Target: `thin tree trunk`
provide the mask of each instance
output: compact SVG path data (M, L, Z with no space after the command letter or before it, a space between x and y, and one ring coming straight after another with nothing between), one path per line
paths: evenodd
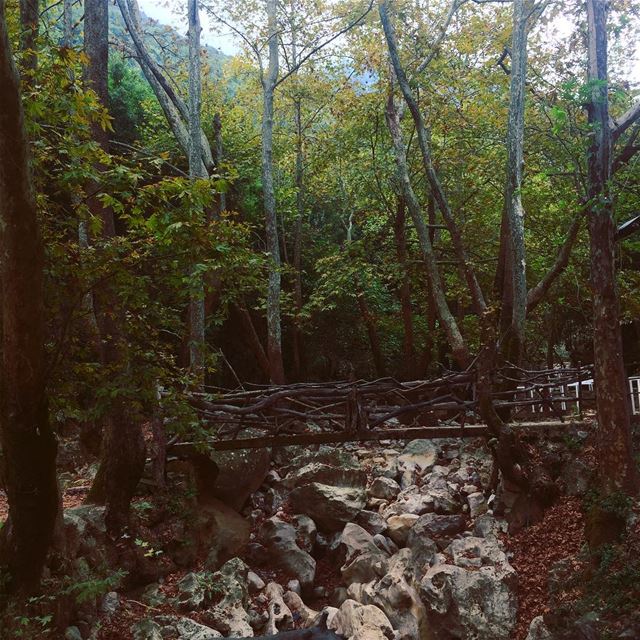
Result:
M273 137L274 93L279 71L277 8L276 0L266 0L268 20L269 50L269 61L267 73L262 79L263 95L262 138L262 175L267 249L270 256L268 280L267 307L267 350L271 383L280 384L285 382L282 348L280 297L281 297L281 263L277 224L276 202L273 175Z
M406 150L402 137L398 113L393 100L391 91L387 100L386 119L393 143L399 185L416 230L429 281L436 313L446 335L454 358L461 367L466 368L470 361L469 351L460 331L457 323L449 308L446 298L436 259L431 242L428 228L424 220L422 210L412 187L409 175L406 157Z
M145 459L145 448L140 419L135 413L126 398L119 396L113 400L105 420L100 465L87 499L90 502L103 502L106 506L105 518L107 529L111 535L119 536L127 525L131 500L143 471ZM124 321L124 311L110 280L104 280L94 291L94 300L101 337L101 359L103 367L112 372L115 379L126 380L131 376L127 341L123 331ZM108 0L85 0L85 51L87 58L85 81L96 93L103 107L108 103L107 69L108 65ZM102 220L102 238L107 240L115 237L115 224L113 211L103 206L95 195L87 200L93 214ZM94 139L108 152L108 134L96 124L93 128ZM95 184L90 187L92 193L98 191L99 186Z
M403 326L403 355L404 361L402 367L403 373L409 380L415 375L415 354L414 333L412 313L410 275L407 262L407 249L405 224L405 204L402 197L398 197L394 225L394 233L396 248L396 257L402 273L402 280L399 292L399 296Z
M189 157L190 149L190 133L188 127L190 119L190 110L188 105L173 89L160 68L149 53L144 43L139 14L139 8L136 0L116 0L135 48L141 68L151 87L180 146L187 157ZM214 165L210 146L204 132L200 129L203 175L212 170Z
M368 305L364 292L359 291L356 296L360 312L367 331L368 336L377 377L382 377L386 376L386 369L380 341L376 325L375 319Z
M253 352L257 362L264 374L268 377L270 372L269 360L258 335L249 310L243 304L237 304L234 308L238 314L242 325L243 325L249 345Z
M39 0L19 0L21 32L20 43L23 55L24 82L29 87L33 86L35 81L34 74L36 70L38 62L36 48L36 42L38 34L40 21L39 12Z
M201 115L201 88L200 37L201 29L199 15L198 0L188 0L188 17L189 29L188 33L189 55L189 173L191 180L206 179L207 173L202 160ZM205 371L204 362L205 336L205 304L204 285L202 277L194 273L189 308L189 365L191 372L195 377L199 387L204 384Z
M472 302L477 315L481 317L486 309L484 297L473 268L465 250L462 235L456 223L447 198L433 165L427 131L416 100L411 89L408 79L400 61L394 29L388 14L388 3L384 1L379 4L379 12L388 47L390 59L401 91L414 121L425 172L434 198L441 212L451 236L459 268L463 278L467 283Z
M56 441L49 423L46 392L45 365L44 252L37 219L35 199L30 171L28 142L26 137L18 74L13 61L6 25L4 0L0 0L0 180L0 220L2 308L2 367L0 373L0 435L4 457L5 483L9 505L9 517L0 534L0 562L9 568L13 589L30 593L37 587L52 537L58 509L58 496L55 465Z
M215 113L213 121L214 139L214 160L216 171L220 174L224 156L223 151L222 126L220 114L219 113ZM226 194L223 192L219 192L217 199L219 217L226 209Z
M612 196L610 189L611 165L611 132L609 127L607 49L607 0L587 0L588 30L588 78L591 88L591 100L588 106L588 118L591 129L591 143L588 154L590 211L589 216L591 283L593 296L594 365L597 400L599 451L598 459L601 484L605 492L635 489L636 483L631 444L630 413L627 382L623 363L619 308L614 259L614 226Z
M296 132L296 155L295 172L296 194L296 217L294 231L293 264L295 273L294 298L296 309L296 316L293 328L293 348L294 374L297 379L301 379L305 368L303 364L304 353L303 336L301 325L301 318L303 302L302 293L302 242L304 211L304 153L302 119L302 107L300 97L294 100Z

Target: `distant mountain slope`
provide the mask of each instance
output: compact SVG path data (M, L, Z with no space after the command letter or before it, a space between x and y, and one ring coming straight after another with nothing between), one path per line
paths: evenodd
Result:
M157 62L164 63L171 61L186 61L188 54L188 39L172 26L162 24L141 12L141 23L146 36L145 41L150 52ZM117 6L110 5L109 9L110 35L111 39L123 42L131 43L121 14ZM203 49L206 50L208 61L212 75L219 75L223 65L230 57L218 49L208 45L203 45Z

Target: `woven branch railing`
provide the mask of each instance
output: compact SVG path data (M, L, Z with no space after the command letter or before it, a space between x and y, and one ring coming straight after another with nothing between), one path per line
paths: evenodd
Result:
M194 393L191 400L203 423L211 427L216 449L231 449L356 440L378 440L388 438L441 437L486 435L487 428L479 422L475 387L477 373L471 371L447 372L434 379L403 382L390 378L366 381L311 382L277 386L253 385L249 388L230 391L210 388L208 393ZM513 419L555 419L563 422L565 414L572 414L583 407L583 381L591 378L591 370L586 368L526 370L511 365L495 371L493 401L496 409L509 409Z

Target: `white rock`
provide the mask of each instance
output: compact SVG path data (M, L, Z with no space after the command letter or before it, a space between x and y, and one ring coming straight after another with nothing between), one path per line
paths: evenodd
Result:
M372 605L363 605L353 600L347 599L335 614L329 616L327 622L328 628L343 636L348 640L388 640L395 636L392 626L386 615L378 608Z

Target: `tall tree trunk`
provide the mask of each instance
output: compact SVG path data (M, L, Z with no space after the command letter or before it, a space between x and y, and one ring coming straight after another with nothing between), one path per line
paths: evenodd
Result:
M140 418L134 411L125 397L118 395L112 402L105 420L100 465L87 500L91 502L103 502L106 506L105 520L109 533L114 536L119 535L124 529L128 521L130 503L144 468L145 450ZM126 337L123 330L125 320L124 311L111 282L107 278L94 291L94 300L101 337L101 359L103 367L112 373L113 378L122 381L131 377L129 355ZM108 0L85 0L84 36L87 64L85 74L86 84L95 91L101 104L105 106L108 102ZM101 219L103 239L108 240L115 237L115 224L113 210L103 206L97 196L99 185L95 184L90 186L90 192L97 194L87 200L92 214ZM93 128L94 139L108 152L108 133L96 124Z
M509 325L507 358L516 364L520 363L524 341L525 323L527 308L526 259L524 239L524 212L521 193L522 188L525 100L527 57L528 18L531 9L529 0L515 0L513 6L513 27L511 51L510 102L506 144L507 152L504 215L504 224L509 232L502 235L502 239L510 245L505 250L506 261L504 275L509 281L503 292L509 298L503 304L504 326Z
M266 0L268 20L268 34L269 62L267 72L262 78L263 96L262 137L262 171L263 193L267 249L270 256L268 282L267 305L267 352L269 360L271 383L280 384L285 382L282 347L280 297L281 299L281 263L277 224L276 202L273 175L273 139L274 93L279 71L277 8L277 0Z
M386 376L386 369L380 341L375 320L367 302L364 291L360 290L356 294L357 303L364 323L367 331L372 355L377 376L382 377ZM356 282L356 286L359 290L360 288Z
M188 33L189 55L189 172L191 180L206 179L207 173L202 160L201 113L201 86L200 37L201 29L199 15L198 0L188 0L188 19L189 29ZM203 386L205 373L204 362L205 336L205 304L204 285L202 276L195 275L190 296L189 315L189 366L192 374L196 378L198 386Z
M386 119L393 143L399 185L416 230L426 269L437 317L446 335L453 357L460 367L466 368L470 361L469 351L460 331L457 323L449 308L446 298L436 259L431 242L428 228L424 220L422 209L413 190L409 174L406 156L406 150L400 127L399 115L395 106L391 91L387 100Z
M379 12L388 47L390 59L401 91L414 121L425 172L432 194L441 212L452 239L453 245L462 279L466 281L474 308L478 316L482 317L486 309L486 305L482 291L471 263L467 256L460 230L455 220L447 198L433 165L428 134L420 109L411 89L406 73L401 64L396 41L395 32L388 13L388 2L384 0L379 5Z
M216 170L220 175L224 154L223 150L222 127L220 113L216 112L213 120L214 142L214 162ZM220 216L226 209L226 195L224 192L220 192L217 199L218 209L218 215Z
M402 197L398 197L394 225L394 232L396 248L396 257L402 273L402 280L399 292L399 296L403 326L403 355L404 361L402 365L403 375L410 379L415 375L415 354L414 333L412 313L410 275L407 260L407 253L405 213L406 206Z
M588 152L589 186L589 216L591 283L593 295L594 366L597 399L599 451L598 461L601 484L605 492L634 489L636 482L631 445L630 412L627 382L624 368L614 258L614 226L612 196L610 189L611 165L611 132L609 126L608 93L606 0L587 0L588 30L588 78L591 89L591 98L588 108L591 142Z
M12 588L30 593L37 587L52 537L58 508L58 500L55 463L56 441L49 423L45 383L44 252L37 219L35 200L30 172L28 143L26 137L18 74L13 62L6 25L4 0L0 0L0 93L2 104L0 111L0 218L2 309L2 367L0 373L0 434L4 459L5 484L9 505L9 518L1 533L0 563L8 567L12 580Z
M39 0L20 0L19 4L20 12L21 33L20 44L23 54L23 67L25 74L24 81L27 86L31 87L35 80L34 76L37 66L36 40L38 35L40 19L39 12Z
M302 241L304 214L304 152L302 118L302 107L301 100L298 96L294 101L296 133L296 153L295 172L296 194L296 216L294 232L293 263L295 275L294 292L294 299L296 310L296 316L293 328L293 352L294 374L297 380L304 376L304 353L303 334L301 324L301 317L303 304L302 291Z

